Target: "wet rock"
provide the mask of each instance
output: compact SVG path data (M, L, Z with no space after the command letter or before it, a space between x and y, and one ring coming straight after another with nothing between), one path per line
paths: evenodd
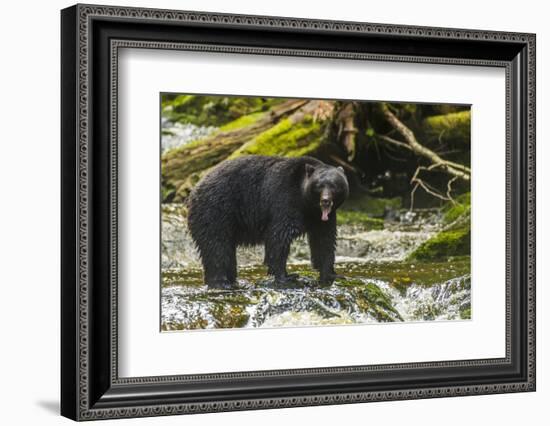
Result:
M470 283L468 275L425 286L414 282L401 289L386 280L349 277L337 280L332 286L319 287L316 280L307 274L300 274L291 284L280 287L273 283L272 279L259 278L259 272L251 268L239 281L239 288L229 291L208 289L201 284L200 273L187 274L178 281L176 270L166 274L162 294L162 330L175 330L219 328L247 328L326 325L359 324L382 322L457 319L464 318L470 305Z

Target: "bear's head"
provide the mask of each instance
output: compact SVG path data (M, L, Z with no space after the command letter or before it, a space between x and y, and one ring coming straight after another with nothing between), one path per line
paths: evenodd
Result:
M322 221L328 221L329 215L337 209L346 199L349 193L349 187L348 182L342 167L335 167L320 163L322 164L305 164L306 172L303 187L308 206L318 212Z

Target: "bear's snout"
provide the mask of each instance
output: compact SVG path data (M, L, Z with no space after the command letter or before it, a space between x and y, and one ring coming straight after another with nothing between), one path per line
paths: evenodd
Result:
M333 203L332 199L326 198L325 199L321 199L320 204L324 207L330 207L334 204Z
M332 209L334 203L333 202L333 198L332 194L328 189L324 189L321 193L320 199L320 203L321 211L322 212L321 217L322 221L328 221L329 215Z

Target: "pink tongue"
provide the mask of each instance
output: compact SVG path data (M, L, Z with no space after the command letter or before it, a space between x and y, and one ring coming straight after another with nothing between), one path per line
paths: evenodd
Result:
M321 217L322 221L328 221L329 217L330 209L322 209L322 215Z

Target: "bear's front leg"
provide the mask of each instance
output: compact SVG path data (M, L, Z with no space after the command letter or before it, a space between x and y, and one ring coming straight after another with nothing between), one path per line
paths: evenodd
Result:
M331 214L328 221L324 222L320 222L311 227L308 231L308 241L310 249L312 267L320 272L320 284L325 285L331 285L335 279L339 277L334 271L336 240L336 218L335 214Z

